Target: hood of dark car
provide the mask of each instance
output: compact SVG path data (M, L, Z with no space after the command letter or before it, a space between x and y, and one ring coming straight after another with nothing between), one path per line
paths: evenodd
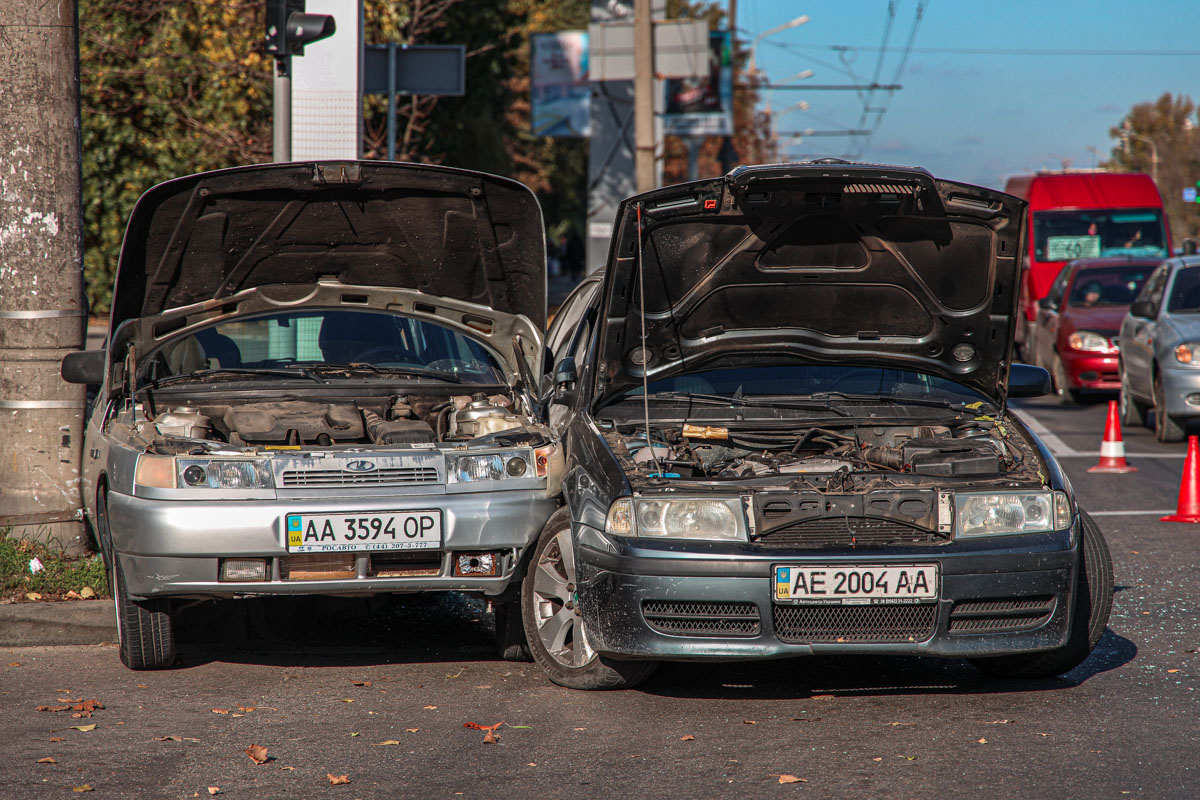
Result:
M605 279L605 309L596 382L598 398L612 397L642 382L689 371L758 363L830 363L895 367L949 378L973 388L1001 404L1005 398L1015 322L1025 203L998 191L936 179L923 169L825 161L738 168L724 177L674 186L628 198L619 209ZM643 285L646 339L642 343Z
M142 195L131 214L122 247L112 307L112 330L127 320L224 297L262 285L314 285L331 279L346 285L403 288L483 305L506 313L523 314L541 328L546 318L545 241L540 207L532 191L516 181L473 171L407 163L350 161L267 164L202 173L158 184Z

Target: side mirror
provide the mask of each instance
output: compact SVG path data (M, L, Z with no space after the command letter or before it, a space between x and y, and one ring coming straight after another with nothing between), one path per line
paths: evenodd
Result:
M1010 370L1008 388L1008 398L1017 398L1040 397L1050 394L1052 390L1052 384L1050 374L1047 370L1041 367L1022 363L1015 363Z
M1152 302L1144 300L1138 300L1131 304L1130 309L1130 314L1136 317L1148 319L1153 319L1155 315L1155 308Z
M560 360L555 369L553 381L553 398L550 402L565 405L573 404L576 395L577 369L574 357L568 356Z
M63 358L61 363L60 374L65 381L75 384L99 384L103 382L106 363L106 350L85 350L70 353Z

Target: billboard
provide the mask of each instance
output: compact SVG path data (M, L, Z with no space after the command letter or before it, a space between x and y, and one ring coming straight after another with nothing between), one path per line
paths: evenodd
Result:
M588 75L588 34L584 31L565 31L554 33L541 33L532 35L531 73L532 129L533 135L564 137L588 137L590 133L590 112L591 92Z
M337 29L333 36L305 49L304 56L291 58L291 158L296 161L326 159L357 159L360 154L362 133L361 66L363 56L362 7L359 0L307 0L307 12L334 15Z
M709 34L709 69L703 78L669 79L665 81L665 133L669 135L692 136L733 136L732 109L733 95L731 34L727 31L714 31Z

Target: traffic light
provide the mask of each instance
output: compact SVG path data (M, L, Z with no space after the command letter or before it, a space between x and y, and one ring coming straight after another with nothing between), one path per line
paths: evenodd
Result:
M278 58L294 55L302 56L306 45L331 36L336 31L335 20L331 15L305 13L305 0L266 0L266 52Z

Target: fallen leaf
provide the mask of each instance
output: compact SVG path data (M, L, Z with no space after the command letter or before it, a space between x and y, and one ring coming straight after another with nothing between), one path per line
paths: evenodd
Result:
M915 761L917 757L913 756L898 755L897 757L898 757L911 761Z
M681 741L694 741L695 739L694 735L688 734L680 738Z
M80 597L84 599L88 599L92 598L96 596L96 592L92 587L88 586L84 586L80 591Z
M988 722L983 724L1008 724L1012 722L1012 720L1006 719L1002 719L1000 720L995 720Z
M94 730L98 726L94 722L93 724L73 726L69 726L72 728L78 730L82 732L89 732Z
M232 713L229 715L233 718L237 718L244 717L245 715L241 713Z
M758 721L752 720L743 720L743 724L748 725L756 725Z
M374 684L370 681L352 681L354 686L365 687L370 687Z
M49 742L51 743L55 743L65 741L65 737L50 737Z
M489 689L493 688L492 685L478 685L480 686L476 686L473 688L480 689Z
M1135 555L1140 554L1140 552L1135 550L1131 550L1130 553Z
M436 710L438 707L435 705L428 705L423 707L426 710Z
M54 764L58 763L55 758L49 757L38 759L37 763Z
M778 784L790 784L803 782L807 782L809 780L789 774L782 774L778 776Z
M257 706L244 706L239 704L237 707L239 711L246 713L252 712L256 710Z
M350 779L348 775L342 775L336 776L331 773L327 773L327 777L331 785L350 784Z
M882 757L875 757L871 759L875 762L880 762L883 760Z
M73 590L69 590L65 595L66 598L71 599L82 599L82 596L77 592Z
M212 708L210 712L217 714L229 714L231 710L227 709L217 708Z
M406 732L415 733L415 732L419 732L421 730L418 728L405 728Z
M181 737L173 735L166 735L168 736L155 737L153 741L181 741Z
M73 786L72 791L77 793L94 791L93 787L88 784L82 784L84 785Z
M356 701L352 698L342 698L341 701L345 703L352 703Z
M1038 735L1044 737L1048 737L1052 735L1053 734L1047 733L1040 733L1039 731Z
M397 740L384 740L372 746L391 746L398 745L401 743Z
M577 731L583 731L587 729L588 728L582 727L575 727L574 730Z
M463 723L463 728L474 729L484 731L493 731L505 724L503 721L490 726L486 726L475 722L469 722Z
M245 754L258 766L268 761L268 748L253 744L244 749Z
M501 737L492 730L486 732L482 743L496 744Z
M912 726L917 724L914 722L900 722L896 721L894 722L886 723L890 726L896 727L899 726Z
M210 786L206 788L210 795L216 795L221 793L220 787L214 786Z
M139 688L144 689L149 688L148 685L144 684L138 684L136 688Z
M36 592L30 592L25 594L25 598L30 601L38 601L42 599L42 595ZM90 788L86 790L90 791Z
M38 711L55 712L68 710L72 707L69 705L58 705L54 706L44 705L38 705L35 710Z
M976 740L976 742L981 744L985 744L989 741L985 738L979 738L981 739Z
M537 766L536 762L528 762L526 766L535 767Z
M1177 669L1169 669L1168 668L1167 673L1177 673L1181 670Z
M19 662L9 662L7 666L12 667L19 667L23 665ZM1188 651L1191 652L1193 651Z
M291 766L281 766L278 770L285 771L295 771L297 767Z
M357 737L361 735L359 732L352 732L348 734L351 737Z

